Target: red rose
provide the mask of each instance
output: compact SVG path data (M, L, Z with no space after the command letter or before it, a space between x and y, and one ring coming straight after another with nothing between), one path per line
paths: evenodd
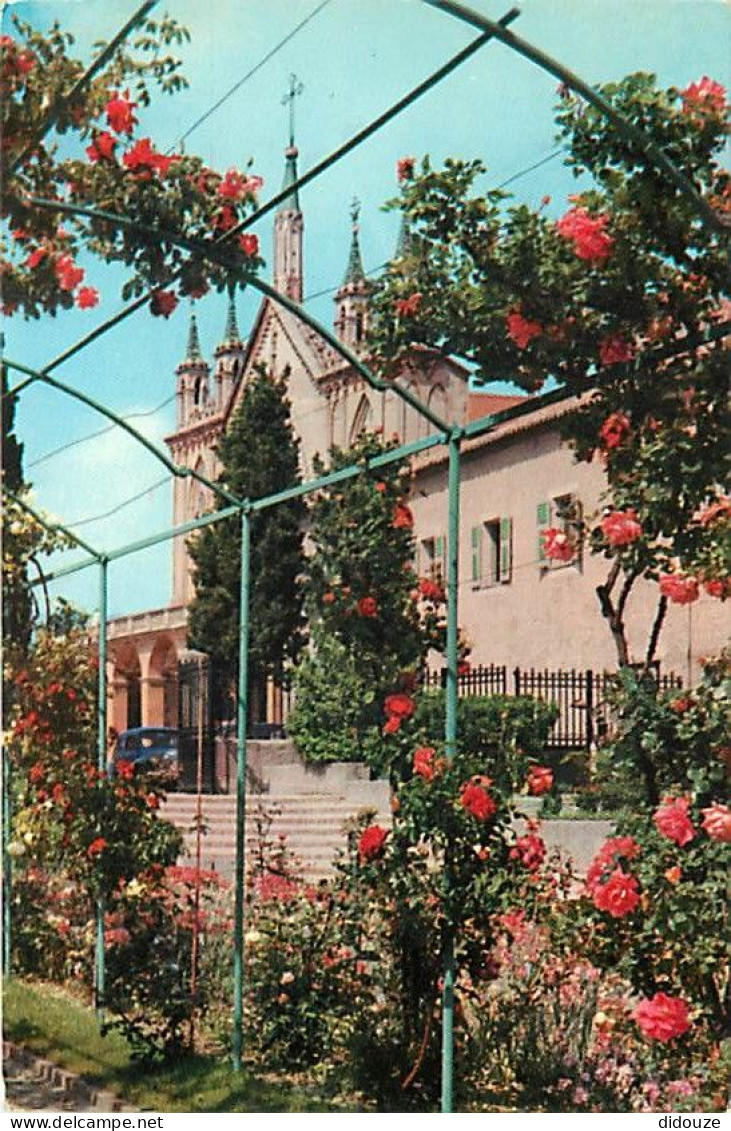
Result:
M420 292L416 292L407 298L394 300L394 308L398 317L408 317L416 314L420 306L423 297Z
M131 171L138 175L139 179L149 179L155 171L163 176L167 173L171 164L176 160L176 156L166 156L153 149L149 137L139 140L123 157L123 164Z
M640 901L638 883L635 877L624 872L621 867L617 867L606 881L597 883L591 892L594 905L600 910L615 918L620 918L633 911L638 905Z
M586 880L587 888L591 891L606 877L606 873L617 864L620 858L633 859L637 857L641 851L638 843L630 836L621 836L608 839L600 848L588 870Z
M600 525L603 533L610 546L617 547L628 545L640 538L642 534L642 527L637 518L636 512L631 509L626 511L613 511L602 520Z
M29 775L29 779L32 784L37 784L44 779L45 773L45 769L42 763L37 762L30 768Z
M654 813L653 820L659 832L666 837L682 847L695 838L695 829L688 814L689 802L687 798L666 798L662 805Z
M518 838L515 845L509 853L510 858L518 860L528 871L535 871L541 866L546 855L546 846L542 838L534 834L530 833Z
M176 295L171 291L157 290L152 293L150 301L150 310L153 315L168 318L178 305L178 300Z
M134 776L135 770L134 765L130 760L123 759L116 762L116 772L120 779L125 780L131 780Z
M108 846L108 842L103 837L99 837L90 843L87 849L87 855L90 859L101 854Z
M239 236L239 245L244 254L248 257L253 257L257 255L259 251L259 241L257 236L252 233L244 233Z
M727 595L729 584L727 581L720 579L709 579L704 582L704 591L710 596L718 599L725 600Z
M240 201L244 196L246 189L246 177L235 169L229 169L225 174L218 186L217 191L218 195L225 199L236 201Z
M644 999L636 1007L633 1017L644 1036L662 1042L667 1042L685 1033L691 1026L686 1001L658 992L650 999Z
M731 518L731 498L725 496L721 496L701 509L698 515L698 521L704 526L714 525L718 520L727 520Z
M562 562L569 562L575 557L575 548L565 531L554 528L549 528L542 533L545 556L550 559Z
M382 729L383 733L388 735L397 733L400 729L401 725L401 720L398 716L394 715L388 718Z
M42 245L31 251L27 257L24 265L31 270L37 267L48 254L48 248Z
M689 604L695 602L699 596L699 585L697 579L679 574L665 574L660 577L659 585L661 593L674 603L681 604Z
M373 860L382 855L386 839L389 831L377 825L371 825L364 829L359 840L358 850L361 861L366 861Z
M527 347L532 339L544 333L542 325L534 321L527 320L518 312L512 312L507 316L506 321L508 336L521 350Z
M359 615L366 618L376 618L378 615L378 605L376 599L371 596L365 596L358 600L356 608Z
M85 274L84 269L76 266L70 255L62 255L56 261L54 265L54 271L60 287L62 290L71 291L83 280Z
M444 589L439 583L427 578L423 578L419 580L419 594L426 600L437 602L442 602L445 597Z
M683 101L683 113L695 112L717 114L723 114L725 110L726 90L719 82L704 76L697 82L691 83L681 94Z
M550 791L552 787L554 778L553 773L550 768L543 766L534 766L530 768L527 779L528 790L531 795L535 796L539 796Z
M123 96L114 91L111 98L106 106L106 114L107 122L116 133L122 133L131 134L137 121L132 111L138 106L129 99L129 90Z
M668 705L670 710L677 714L681 714L690 709L695 705L695 701L689 697L688 697L671 700Z
M630 361L634 356L634 351L632 345L624 340L620 335L606 337L600 344L599 351L601 365L608 366Z
M400 184L412 178L414 174L415 162L415 157L403 157L397 160L396 167L397 179Z
M596 264L602 263L611 255L613 247L613 239L604 231L610 218L606 215L591 216L585 209L577 207L572 209L557 222L556 228L559 235L573 242L575 254L580 258Z
M427 782L431 782L440 768L435 761L435 752L434 748L428 747L419 747L414 751L413 760L413 767L414 773L421 777Z
M160 804L160 800L158 796L154 793L149 793L146 798L146 802L149 808L153 811L159 809Z
M606 418L601 427L599 434L601 445L605 450L612 450L624 443L631 431L630 421L625 414L617 412Z
M114 161L115 157L116 141L112 134L107 131L103 131L94 137L91 145L86 148L86 155L91 163L96 163L103 160L110 161Z
M99 294L97 289L92 287L81 287L76 297L76 305L81 309L85 309L92 308L98 305L99 299Z
M213 216L212 225L215 230L223 232L228 231L236 225L238 218L235 209L229 205L225 205Z
M703 818L702 824L704 829L712 839L725 843L731 842L731 812L727 805L716 802L701 811Z
M395 529L411 529L414 525L414 519L412 511L406 504L398 503L395 508L393 520L392 524Z
M336 599L335 593L331 591L328 591L323 594L322 602L327 605L334 603Z
M400 719L405 719L409 718L414 714L415 706L413 699L409 696L403 693L395 693L386 697L384 705L385 713L389 716L394 716Z
M497 804L484 787L474 782L470 782L463 787L460 798L460 802L465 811L480 820L485 821L497 811Z

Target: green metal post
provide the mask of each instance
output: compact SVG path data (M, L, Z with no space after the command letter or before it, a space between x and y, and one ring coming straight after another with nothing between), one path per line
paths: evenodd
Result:
M458 428L450 432L448 448L448 525L446 695L445 746L448 759L456 755L457 730L458 682L458 611L459 565L460 489L460 445L462 430ZM455 973L454 931L448 924L444 941L444 961L442 1007L442 1080L441 1109L443 1113L452 1113L454 1109L454 996ZM444 879L445 901L451 903L451 863L447 852Z
M241 566L237 732L236 825L235 841L236 847L235 875L234 948L234 1012L233 1065L236 1072L242 1069L243 1044L244 931L246 784L246 761L247 753L246 734L248 718L248 653L250 574L250 514L248 507L242 511L241 548Z
M98 725L97 742L98 768L101 773L107 773L107 683L106 672L107 650L107 559L102 557L99 561L100 580L99 599L98 674L98 703L97 707ZM96 910L96 967L95 1006L98 1023L103 1023L105 1010L106 973L104 930L105 904L103 896L98 896Z

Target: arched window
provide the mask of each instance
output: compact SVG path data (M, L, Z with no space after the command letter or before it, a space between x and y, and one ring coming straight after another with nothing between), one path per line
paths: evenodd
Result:
M354 445L361 434L364 431L370 426L372 416L371 407L369 402L367 396L363 394L357 407L351 427L349 439L349 446Z

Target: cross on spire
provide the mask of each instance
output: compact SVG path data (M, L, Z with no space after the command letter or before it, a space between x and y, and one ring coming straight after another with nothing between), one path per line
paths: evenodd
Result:
M357 196L354 196L351 202L350 214L352 222L353 230L357 230L359 216L361 208L360 202Z
M295 124L295 99L302 94L304 88L303 84L298 78L296 74L292 73L289 80L289 90L283 97L281 101L282 105L289 105L289 144L290 148L294 148Z

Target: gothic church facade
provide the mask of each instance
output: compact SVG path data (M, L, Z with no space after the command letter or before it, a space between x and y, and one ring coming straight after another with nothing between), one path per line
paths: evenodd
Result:
M460 621L471 646L473 663L529 667L613 669L616 665L610 634L599 613L595 587L603 582L607 563L586 553L558 568L542 555L541 530L579 516L600 515L605 478L598 465L577 464L560 439L561 417L574 406L568 402L541 407L463 444ZM176 369L177 428L166 440L175 462L215 479L220 471L215 447L261 366L286 382L294 428L299 438L302 478L311 477L315 455L326 457L332 446L349 447L363 430L377 428L406 442L428 434L431 426L393 391L377 391L316 332L266 297L246 339L240 335L233 296L212 366L202 356L194 314L191 319L185 356ZM177 664L186 654L186 608L194 589L184 537L173 542L171 603L164 608L117 618L109 624L112 699L109 718L118 731L134 725L178 724ZM461 423L510 406L523 398L470 393L467 371L453 360L416 350L398 380L448 422ZM412 499L420 574L443 574L447 521L446 452L437 446L416 458ZM705 597L696 605L670 608L659 649L663 667L674 670L688 682L698 677L700 657L724 645L724 622L717 603ZM304 219L297 190L297 149L291 144L286 153L284 187L290 190L280 204L274 220L273 286L299 304L304 296ZM357 354L364 352L369 318L369 285L362 266L356 210L344 279L335 296L334 331ZM213 507L211 494L192 478L173 480L173 520L177 526ZM629 624L630 641L645 641L656 608L656 587L639 584ZM273 690L267 713L275 719L281 710Z

